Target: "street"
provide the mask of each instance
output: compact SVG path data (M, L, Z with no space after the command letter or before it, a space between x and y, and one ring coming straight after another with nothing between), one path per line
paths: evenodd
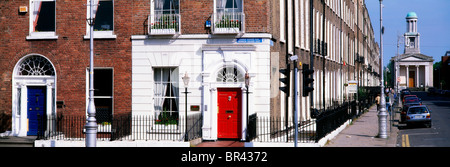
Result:
M450 137L450 123L449 125L450 117L450 98L437 95L429 95L425 92L411 92L423 100L423 105L427 105L431 111L432 125L431 129L424 126L420 126L406 127L406 124L401 123L398 125L399 131L397 139L397 146L402 147L450 147L450 140L448 140Z

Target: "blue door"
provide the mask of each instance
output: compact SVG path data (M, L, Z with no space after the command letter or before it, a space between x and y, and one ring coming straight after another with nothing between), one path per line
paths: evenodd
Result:
M27 89L28 89L27 94L28 92L27 101L27 110L28 126L28 130L27 135L32 136L34 136L38 134L38 129L44 130L40 127L43 127L43 119L41 119L44 114L46 110L46 87L44 86L28 86ZM42 116L39 119L38 116Z

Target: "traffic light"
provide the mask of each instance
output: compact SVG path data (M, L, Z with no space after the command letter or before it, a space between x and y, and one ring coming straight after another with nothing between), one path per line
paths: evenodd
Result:
M283 84L284 82L284 86L280 86L280 90L287 94L288 97L289 95L290 89L289 91L290 83L290 64L287 64L287 68L285 69L280 69L279 72L284 75L284 77L280 77L279 81L280 80Z
M302 68L303 78L303 97L305 97L309 96L309 92L312 92L314 89L313 85L314 79L313 80L312 75L314 72L315 71L309 68L309 64L303 64L303 70Z

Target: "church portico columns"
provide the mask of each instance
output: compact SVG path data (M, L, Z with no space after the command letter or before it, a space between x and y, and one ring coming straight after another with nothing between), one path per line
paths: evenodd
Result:
M424 68L425 73L424 74L425 85L423 86L428 87L430 86L428 82L429 78L428 77L429 70L428 72L428 66L427 64Z
M408 89L409 85L409 66L407 65L405 65L406 69L406 86Z
M419 79L420 81L419 76L419 65L415 65L416 69L415 75L416 73L416 78L415 79L416 83L415 87L420 87Z

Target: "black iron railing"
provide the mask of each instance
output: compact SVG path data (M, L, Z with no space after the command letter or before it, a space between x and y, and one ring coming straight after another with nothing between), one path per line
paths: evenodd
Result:
M254 114L249 115L247 129L247 135L246 137L247 141L250 141L256 138L257 136L256 126L257 124L257 117L256 113Z
M11 114L7 114L2 112L1 114L0 112L0 133L2 132L9 131L11 130L12 120L12 116Z
M201 113L189 114L186 120L182 117L175 121L167 122L159 120L157 116L149 115L136 115L132 116L131 114L117 115L108 122L98 123L97 136L97 140L111 141L116 140L157 140L155 141L166 140L179 141L190 140L201 137L202 133L201 127L203 122ZM82 115L59 115L57 116L45 115L38 117L39 121L38 140L85 140L85 132L86 116ZM187 130L184 128L187 122Z
M316 141L317 141L324 137L331 132L335 130L342 125L347 121L352 118L352 113L354 113L349 110L349 104L350 103L346 102L344 104L335 108L326 110L319 115L316 119L316 123L317 131L316 130L317 136Z
M350 102L344 102L337 106L331 107L326 110L320 111L315 109L311 110L311 119L302 121L298 120L298 142L305 143L313 143L318 141L342 125L348 120L353 118L358 113L356 110L356 101L352 101ZM266 116L257 116L256 114L249 117L248 134L250 141L259 142L294 142L294 124L291 118L285 119Z
M250 117L249 122L249 140L256 142L294 142L294 124L292 119L285 119L266 116L256 116ZM298 128L299 126L298 137L298 141L307 143L310 142L315 142L316 135L315 131L316 125L315 121L311 120L306 121L299 121Z

